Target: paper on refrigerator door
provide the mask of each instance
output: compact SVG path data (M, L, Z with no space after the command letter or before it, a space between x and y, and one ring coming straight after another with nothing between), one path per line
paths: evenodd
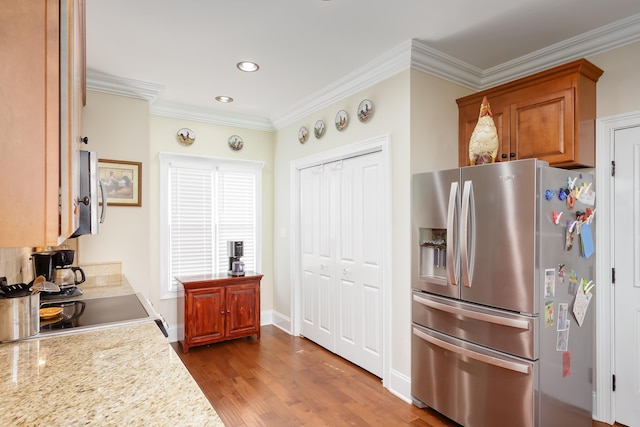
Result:
M573 312L579 326L582 326L583 321L587 311L589 303L592 297L591 291L586 294L582 285L578 287L575 298L573 308Z

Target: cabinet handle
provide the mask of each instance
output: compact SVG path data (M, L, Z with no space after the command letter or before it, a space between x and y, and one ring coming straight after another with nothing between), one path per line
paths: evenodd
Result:
M517 155L513 152L511 152L510 155L511 158L515 158L516 156Z
M225 314L225 311L223 310L221 310L220 314L223 315Z
M503 153L501 156L502 159L506 159L508 157L506 153Z
M78 202L86 206L89 206L91 201L89 196L85 196L83 197L78 199Z
M80 140L82 143L87 144L88 144L88 137L84 136L86 137L81 137Z

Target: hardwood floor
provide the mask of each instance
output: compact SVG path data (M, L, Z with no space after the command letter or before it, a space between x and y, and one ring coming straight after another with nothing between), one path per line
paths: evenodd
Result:
M177 342L171 344L227 427L254 426L419 426L444 427L457 425L434 411L427 409L420 409L403 401L382 387L380 379L304 338L290 336L272 325L261 328L261 340L251 337L193 348L185 355ZM607 424L594 422L592 427L607 427Z

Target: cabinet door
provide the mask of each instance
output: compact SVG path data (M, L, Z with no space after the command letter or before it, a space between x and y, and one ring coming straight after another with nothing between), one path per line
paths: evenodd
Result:
M245 336L253 331L256 331L259 326L259 289L257 285L252 284L250 285L238 285L228 286L226 290L226 307L227 325L226 334L229 339L235 336Z
M76 109L72 104L74 90L84 90L84 13L84 0L63 0L40 2L5 2L0 17L0 27L4 29L0 37L0 63L12 65L0 68L0 128L6 141L0 148L0 168L7 179L0 193L0 247L51 246L58 245L76 229L78 212L75 208L79 192L77 168L79 139L72 137L72 126L80 126L81 108Z
M525 98L511 105L511 145L517 159L536 158L554 164L571 162L575 158L574 151L574 105L573 88L567 88L535 97ZM544 88L540 88L543 93Z
M60 140L60 234L62 240L74 232L79 227L79 176L82 123L82 110L84 106L85 94L84 10L84 0L65 0L61 2L65 13L61 16L60 55L61 76L60 87L61 98L60 123L61 127Z
M481 97L476 104L462 107L459 112L459 132L460 136L459 145L459 167L470 166L469 151L469 141L477 123L482 99ZM510 110L508 105L503 104L500 98L488 99L490 105L500 144L496 159L496 162L501 161L507 161L514 158L515 154L510 152L509 145L509 134L510 130L509 123L509 116Z
M202 341L210 341L224 337L225 318L224 301L224 288L219 288L211 288L195 291L190 291L187 296L187 306L188 314L185 319L185 330L186 340L191 344L196 344Z

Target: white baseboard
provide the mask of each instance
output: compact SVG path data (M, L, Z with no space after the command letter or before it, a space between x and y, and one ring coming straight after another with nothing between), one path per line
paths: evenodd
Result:
M276 312L271 313L272 324L292 336L291 320L289 317L285 316L280 313Z
M170 325L167 329L168 336L167 339L170 342L177 342L178 340L178 326L176 325Z
M407 403L412 403L411 390L411 379L405 375L398 372L392 370L390 375L389 384L385 385L390 392Z

